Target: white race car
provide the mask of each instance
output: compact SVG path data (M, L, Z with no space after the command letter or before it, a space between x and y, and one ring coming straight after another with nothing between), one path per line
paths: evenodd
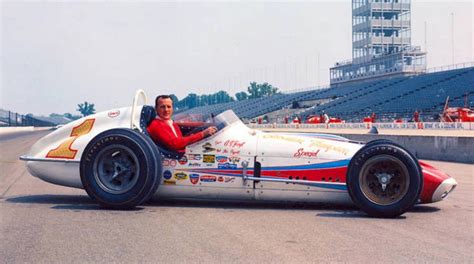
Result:
M454 189L457 183L453 178L427 164L420 162L408 151L395 143L385 140L377 140L365 144L334 135L286 133L268 133L249 128L230 110L215 117L210 123L200 122L180 122L183 134L193 133L211 125L219 127L217 133L187 147L184 154L174 153L154 143L148 135L146 127L156 116L154 108L146 104L146 97L143 91L138 91L131 107L102 112L74 121L56 130L39 140L22 159L27 161L27 168L32 175L54 184L85 189L90 197L106 208L129 209L141 204L153 196L167 198L193 198L212 199L294 201L342 203L354 203L369 215L380 217L394 217L402 214L417 203L430 203L442 200ZM145 105L137 105L142 96L145 101Z

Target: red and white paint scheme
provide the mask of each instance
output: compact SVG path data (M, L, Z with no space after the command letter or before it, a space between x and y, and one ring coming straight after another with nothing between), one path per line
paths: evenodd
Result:
M429 203L441 201L458 185L453 178L416 158L401 146L385 140L365 143L351 141L343 137L322 134L284 133L269 133L249 128L231 111L227 111L213 118L211 123L202 122L180 123L183 133L198 131L212 125L220 129L216 134L186 147L184 155L170 152L154 144L146 133L145 126L156 116L152 106L137 105L142 96L146 104L146 97L143 91L138 91L132 106L98 113L72 122L54 131L37 142L28 153L19 158L26 161L27 168L32 175L54 184L85 189L92 198L105 207L125 209L137 206L153 196L159 199L186 198L214 199L292 201L342 203L354 203L371 216L392 217L402 214L416 203Z

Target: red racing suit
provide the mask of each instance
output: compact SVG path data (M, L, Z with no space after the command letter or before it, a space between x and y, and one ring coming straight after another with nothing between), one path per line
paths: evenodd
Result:
M204 138L204 133L200 132L193 134L189 136L183 137L182 133L178 125L177 125L171 120L163 120L158 117L152 121L148 127L147 130L153 140L157 143L161 144L170 150L180 152L184 152L186 146L198 141Z

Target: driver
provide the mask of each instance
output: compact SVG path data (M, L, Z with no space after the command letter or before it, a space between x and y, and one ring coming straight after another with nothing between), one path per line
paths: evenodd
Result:
M170 96L164 95L156 96L155 104L155 108L158 115L150 124L147 129L151 137L154 141L163 145L170 150L178 152L184 152L186 146L196 142L217 132L217 128L213 126L209 127L202 131L185 137L184 138L178 125L174 124L171 118L173 113L173 102Z

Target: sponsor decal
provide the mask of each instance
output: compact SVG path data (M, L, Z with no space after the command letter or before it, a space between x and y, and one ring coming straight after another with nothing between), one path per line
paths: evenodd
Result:
M233 155L237 155L240 154L240 150L236 151L232 150L229 152Z
M189 154L187 156L189 161L190 160L201 160L202 158L203 157L199 154Z
M215 148L213 148L212 144L211 144L208 142L202 145L203 151L205 153L215 151Z
M233 156L235 157L230 157L228 158L229 162L234 163L238 163L240 161L240 157L237 157Z
M172 159L163 159L162 161L162 165L165 167L175 167L177 165L177 161Z
M195 162L191 162L187 164L189 165L187 166L192 167L201 167L201 163Z
M174 180L165 180L164 179L163 184L168 185L176 185L176 181Z
M305 139L293 137L286 136L280 135L267 134L262 137L265 139L273 139L286 141L296 143L302 144L303 143Z
M203 156L203 162L206 163L215 163L215 155L211 155L205 154Z
M171 179L172 175L171 171L167 170L166 169L163 173L163 175L164 179L168 180Z
M237 140L227 140L224 142L224 146L232 148L239 148L243 147L243 146L246 142L241 141Z
M216 159L217 162L220 163L224 163L228 161L228 158L225 156L217 156Z
M320 140L312 140L309 146L312 147L323 149L326 149L323 151L327 152L328 151L333 151L341 153L345 155L348 155L346 154L350 151L348 149L344 147L336 146L332 145Z
M174 178L177 180L185 180L189 177L188 176L186 173L182 172L178 172L174 174Z
M229 150L225 149L221 152L224 153L228 153L228 151Z
M237 168L237 164L225 163L220 163L222 164L218 164L218 168L221 169L233 169Z
M225 178L224 176L224 181L227 183L234 182L235 178L235 177L226 176Z
M218 145L222 143L222 141L221 140L217 140L214 142L216 146L217 145Z
M200 176L200 181L203 182L216 182L217 177L216 176L208 175L204 175Z
M120 115L120 111L118 110L114 111L112 111L108 112L108 117L110 118L114 118Z
M178 162L180 163L178 164L185 165L186 164L188 160L185 154L182 158L180 158Z
M305 151L304 148L300 148L293 156L293 157L298 158L317 158L318 154L320 150L319 149L316 151Z
M219 182L224 182L224 177L223 176L219 176L217 180Z
M193 184L197 184L199 181L199 175L197 174L189 174L189 178L191 183Z

